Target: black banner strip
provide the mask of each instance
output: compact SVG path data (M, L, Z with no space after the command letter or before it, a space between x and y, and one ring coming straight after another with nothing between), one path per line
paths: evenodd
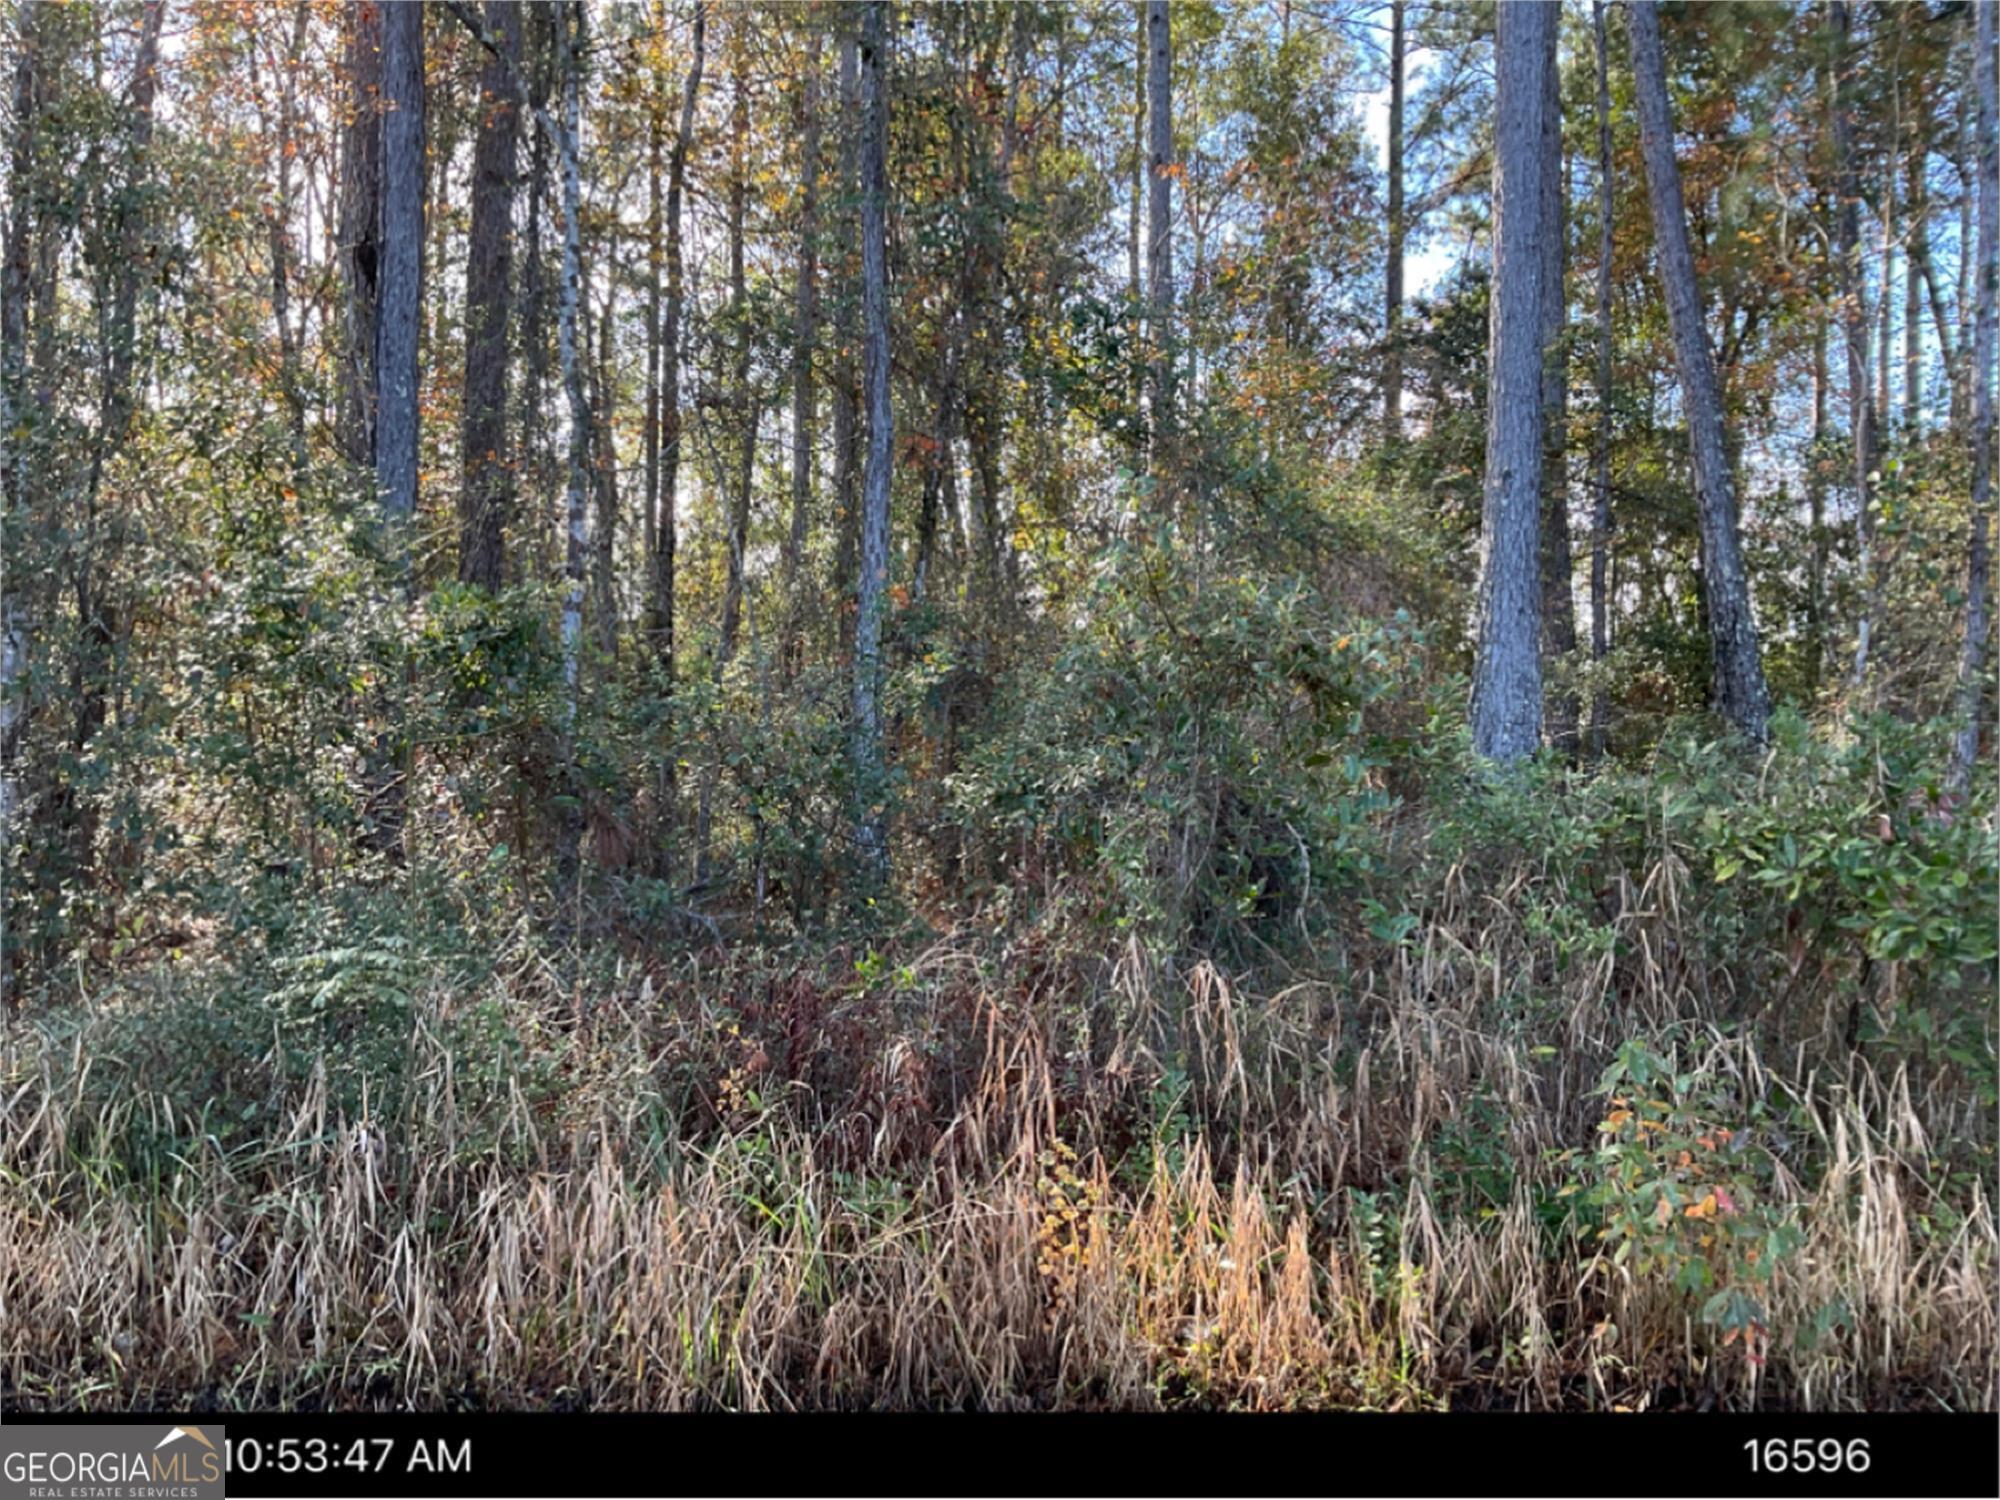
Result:
M226 1433L229 1497L613 1497L682 1494L1004 1496L1053 1492L1099 1496L1342 1495L1644 1496L1648 1495L1993 1496L2000 1492L2000 1418L1991 1415L1583 1414L882 1414L686 1415L485 1412L434 1414L10 1414L8 1424L200 1420Z

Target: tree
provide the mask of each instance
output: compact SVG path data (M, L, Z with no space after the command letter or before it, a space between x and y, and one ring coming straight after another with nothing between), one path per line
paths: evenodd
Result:
M1853 136L1852 103L1855 63L1853 55L1850 8L1845 0L1831 0L1829 15L1834 36L1835 68L1833 131L1837 185L1836 253L1847 357L1849 411L1856 513L1856 562L1864 604L1859 616L1852 677L1857 685L1865 679L1871 643L1872 615L1867 602L1872 596L1875 446L1875 412L1870 398L1868 319L1859 232L1860 172Z
M377 330L379 311L381 260L383 6L376 0L353 0L348 16L345 74L350 92L340 186L340 233L344 295L344 344L339 372L339 436L345 458L355 468L373 468L375 454Z
M1496 10L1493 247L1489 352L1491 394L1487 426L1475 669L1471 712L1474 747L1482 755L1505 763L1531 755L1540 745L1542 710L1539 613L1539 531L1543 453L1543 350L1547 327L1543 307L1548 282L1542 259L1556 250L1544 232L1544 182L1554 137L1546 118L1552 94L1546 81L1555 64L1557 6L1513 3Z
M459 574L461 581L497 590L503 580L506 520L512 504L513 478L508 412L514 188L521 102L519 92L524 30L518 0L486 0L484 14L487 33L498 41L500 51L488 57L480 75L478 119L472 171L472 203L467 257L466 344L462 425Z
M565 590L561 621L564 729L573 731L578 708L586 566L588 554L587 507L591 421L582 368L585 352L579 345L579 308L581 293L580 66L578 36L580 6L564 0L555 16L557 68L561 98L561 121L557 132L563 200L563 226L558 323L559 364L568 407L567 479L565 493Z
M1970 368L1973 448L1964 630L1958 679L1958 727L1948 768L1947 787L1954 796L1964 795L1979 748L1986 653L1992 626L1990 607L1990 541L1996 447L1995 416L1996 296L2000 296L2000 75L2000 59L1996 58L1995 0L1977 0L1974 66L1977 99L1978 265L1977 308Z
M718 682L734 655L740 626L760 401L751 381L752 343L745 266L745 218L748 189L749 102L747 76L747 10L738 11L729 34L731 69L730 160L728 187L728 236L729 316L734 338L734 365L729 401L736 432L736 476L728 501L726 580L713 673Z
M1387 123L1387 257L1385 271L1385 352L1383 382L1384 431L1389 443L1402 440L1403 353L1401 348L1403 299L1405 222L1404 146L1405 0L1393 0L1390 5L1389 104Z
M1593 439L1594 495L1590 592L1592 662L1600 671L1609 653L1608 553L1612 519L1611 483L1613 343L1613 267L1615 204L1605 0L1592 0L1592 14L1596 76L1596 101L1599 243L1596 288L1596 378L1598 410ZM1589 735L1590 755L1594 761L1605 754L1609 724L1609 696L1600 676L1593 688Z
M1566 672L1577 647L1573 578L1574 564L1568 509L1567 462L1568 381L1566 331L1567 182L1563 168L1560 69L1553 61L1545 74L1546 91L1541 208L1542 386L1545 511L1540 532L1543 654L1559 674ZM1550 743L1568 760L1575 760L1580 706L1573 688L1563 685L1548 703Z
M792 511L783 559L786 614L781 659L783 674L790 679L798 670L805 583L802 566L811 508L817 412L814 373L818 334L818 189L820 144L819 77L821 69L821 33L815 25L810 31L799 109L802 191L798 260L794 290L791 486Z
M1148 235L1148 309L1151 358L1148 397L1155 442L1171 420L1169 347L1173 338L1175 292L1172 245L1172 192L1177 168L1173 141L1171 20L1168 0L1148 0L1147 19L1148 50L1149 182Z
M890 339L886 256L889 6L886 0L869 0L861 7L858 55L861 115L859 144L861 280L867 444L863 488L853 676L853 764L857 807L855 840L861 862L874 880L887 877L888 850L882 810L885 771L881 693L883 615L887 600L890 486L894 436L890 383Z
M651 564L653 594L652 625L655 652L666 687L670 690L675 679L675 568L677 545L677 496L683 429L680 394L681 343L686 301L682 219L686 190L686 168L704 65L706 0L697 0L693 10L690 63L683 84L679 119L668 167L665 258L667 283L661 335L660 459L654 553ZM664 758L669 783L673 756L670 751Z
M15 16L18 29L12 81L12 128L8 144L9 200L4 258L0 260L0 540L6 557L19 558L30 509L28 414L33 402L28 389L28 313L33 273L35 142L39 96L37 59L45 10L41 0L26 0ZM0 590L0 926L0 1006L15 998L15 951L19 936L13 909L20 883L16 830L24 800L20 761L28 714L24 699L35 615L16 574Z
M380 279L376 361L375 470L385 516L398 529L415 514L418 477L419 378L418 353L423 291L425 150L424 145L423 11L420 6L388 5L382 11L382 165Z
M1635 87L1658 264L1686 412L1696 489L1699 546L1716 705L1730 724L1755 744L1766 740L1770 710L1740 539L1734 479L1725 442L1721 400L1689 239L1668 99L1657 9L1652 0L1633 0L1628 12Z
M840 34L839 89L843 122L839 158L839 196L844 206L839 215L840 276L833 324L832 429L834 506L837 530L834 588L839 598L858 594L861 521L857 492L859 468L859 377L856 358L858 294L857 269L860 256L858 201L860 194L860 135L864 130L856 28L843 24ZM851 613L841 610L841 645L850 649L855 625Z

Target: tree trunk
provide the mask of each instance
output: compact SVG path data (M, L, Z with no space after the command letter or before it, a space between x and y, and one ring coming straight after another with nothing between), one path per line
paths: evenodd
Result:
M498 41L501 55L489 57L480 75L478 119L473 162L471 216L467 251L466 344L462 421L459 580L495 591L503 582L505 534L513 496L513 470L508 415L514 186L521 101L517 95L523 46L522 16L518 0L485 0L486 32Z
M1973 469L1969 531L1965 626L1958 682L1959 726L1948 767L1947 788L1955 796L1965 793L1978 754L1985 682L1985 660L1992 623L1990 609L1990 541L1995 458L1995 417L1996 295L2000 293L2000 127L1995 124L2000 112L2000 61L1996 60L1996 0L1976 0L1976 43L1974 59L1977 98L1978 264L1977 309L1970 372L1973 433Z
M1590 758L1598 761L1606 752L1610 703L1601 672L1609 651L1608 555L1611 526L1611 447L1612 443L1614 184L1606 25L1604 0L1593 0L1592 11L1595 47L1598 168L1599 245L1596 292L1597 352L1596 375L1598 415L1594 436L1594 502L1590 588L1592 661L1599 669L1593 689L1589 737Z
M1559 65L1552 59L1546 75L1544 167L1541 200L1541 230L1545 243L1539 260L1542 281L1543 421L1543 483L1545 506L1540 539L1542 650L1559 684L1547 705L1549 741L1567 763L1576 761L1580 704L1573 688L1563 681L1573 667L1576 639L1572 543L1568 507L1567 471L1567 409L1568 403L1566 266L1568 187L1562 143Z
M1941 361L1946 372L1948 396L1948 426L1953 433L1964 432L1969 416L1962 351L1955 346L1954 321L1943 303L1934 266L1934 258L1927 239L1923 259L1920 267L1932 321L1938 340Z
M345 295L344 340L340 370L338 429L343 456L357 469L373 468L375 453L377 327L379 318L381 260L382 130L381 111L383 8L379 0L356 0L350 10L344 71L351 89L350 112L345 135L341 177L341 246Z
M706 2L696 0L693 18L690 65L683 85L679 122L669 160L665 247L667 286L661 335L660 464L658 511L655 523L656 548L652 571L653 593L652 624L655 651L666 687L671 692L676 676L675 641L675 572L677 545L677 492L683 429L680 396L681 343L686 301L682 222L688 150L692 137L705 57ZM671 783L673 755L666 753L664 774Z
M1173 183L1177 168L1173 142L1171 17L1168 0L1148 0L1147 27L1149 50L1148 81L1149 135L1148 309L1151 368L1149 383L1150 424L1155 448L1171 423L1171 345L1174 334L1174 284L1171 228Z
M954 450L962 364L977 247L977 229L968 231L938 328L934 412L924 467L910 595L913 603L925 599L936 545L940 511L952 486L952 510L956 510ZM970 204L973 192L966 135L965 106L956 103L949 113L950 155L954 197ZM963 26L953 28L943 46L948 49L944 64L961 101L969 89L964 59Z
M620 617L616 592L615 555L619 513L619 496L615 438L616 387L612 355L615 329L618 281L614 241L605 246L605 303L598 325L598 353L592 400L596 456L593 466L596 507L592 551L595 601L595 633L600 654L608 671L617 659Z
M1132 399L1135 414L1144 399L1146 365L1137 355L1144 339L1142 236L1146 202L1147 164L1147 107L1149 60L1147 0L1137 0L1132 9L1136 18L1135 35L1131 193L1128 216L1128 285L1129 339L1133 355L1131 363Z
M1901 136L1900 83L1904 27L1894 28L1896 42L1891 69L1891 114L1889 130L1883 152L1880 227L1880 282L1877 315L1876 393L1875 402L1877 431L1890 441L1895 439L1891 386L1895 256L1899 207L1897 199L1897 163Z
M524 371L517 422L523 461L522 470L532 507L537 576L546 580L555 570L550 498L553 490L545 395L549 389L546 269L542 238L548 194L550 130L539 128L530 132L529 194L522 280ZM545 121L550 85L553 15L546 6L530 6L527 17L534 54L527 81L528 106L539 122Z
M0 504L0 538L10 559L24 556L23 533L33 521L28 448L32 439L26 356L36 193L35 139L39 100L37 56L45 13L41 0L24 0L17 12L5 257L0 269ZM36 613L17 579L0 591L0 1006L17 999L15 903L22 900L16 829L24 803L19 761L29 713L24 698L28 680L29 639Z
M566 586L561 619L561 650L564 682L563 721L573 759L573 735L578 706L583 611L588 553L587 508L591 419L585 391L583 364L585 353L579 346L580 260L580 80L572 4L565 0L555 17L557 61L562 117L558 143L564 209L558 321L559 363L568 406L565 575ZM565 835L567 860L574 861L575 817Z
M380 209L373 397L374 479L382 510L385 548L406 604L415 592L409 543L417 498L420 409L418 373L423 301L423 255L426 187L422 6L386 5L381 13L380 137ZM400 861L405 855L404 828L408 756L399 742L402 709L391 687L377 707L384 724L371 749L366 774L366 844Z
M749 12L738 11L730 35L732 93L728 228L730 316L734 331L735 351L731 404L738 436L736 483L731 494L728 520L726 575L714 676L719 683L737 648L745 581L745 557L753 487L758 408L751 386L751 346L745 270L745 221L748 184L747 149L749 125L747 81L747 39L743 34Z
M1815 315L1813 382L1813 434L1806 478L1811 536L1807 602L1808 656L1808 681L1815 696L1823 683L1826 629L1826 581L1830 553L1825 511L1826 471L1832 440L1829 419L1828 321L1823 310Z
M1496 84L1488 416L1482 522L1483 552L1477 603L1477 647L1471 709L1474 747L1480 755L1507 763L1533 754L1540 745L1542 704L1538 600L1543 411L1544 298L1547 278L1540 260L1554 250L1543 229L1545 175L1556 169L1547 157L1555 138L1545 119L1551 96L1546 77L1554 62L1557 10L1553 4L1509 4L1496 9Z
M1387 259L1385 281L1384 436L1391 445L1401 441L1402 431L1403 356L1401 346L1405 240L1404 141L1405 0L1391 0L1390 97L1387 127Z
M788 683L799 669L806 586L803 560L811 508L814 454L817 419L813 367L817 344L818 280L819 77L821 66L821 34L816 27L810 35L800 107L802 186L799 259L795 285L791 453L791 519L783 560L786 616L781 653L781 673Z
M650 84L648 88L647 175L645 354L642 406L642 552L648 580L645 595L646 638L650 646L655 623L655 605L651 574L658 549L658 514L660 494L660 425L664 247L664 173L666 130L666 89L660 59L664 51L667 16L665 0L651 0L649 15L654 34Z
M422 7L387 4L382 12L382 178L380 306L377 333L376 476L386 519L400 527L414 516L418 465L418 340L421 326L425 193L423 39ZM399 537L392 543L400 549L407 541Z
M836 357L833 386L834 505L838 529L835 564L835 595L843 600L857 595L861 521L857 493L859 466L859 435L857 345L859 221L856 209L844 206L841 215L841 276L835 316ZM844 204L853 205L859 197L859 158L862 123L857 36L853 26L842 24L840 47L840 92L843 127L840 157L840 197ZM853 652L855 616L842 608L839 646L844 654Z
M1920 139L1908 161L1909 189L1907 200L1908 240L1904 256L1903 403L1903 425L1912 441L1920 431L1923 417L1922 327L1923 311L1921 266L1927 252L1927 207L1923 174L1925 155Z
M1689 427L1698 512L1700 558L1713 663L1715 704L1730 724L1755 744L1767 738L1769 705L1741 545L1736 494L1725 439L1721 399L1694 268L1668 102L1657 10L1654 0L1634 0L1628 11L1636 95L1659 267Z
M292 252L289 234L295 208L291 164L297 149L297 87L312 17L309 0L297 0L290 40L277 43L281 75L279 112L274 152L274 202L267 216L273 315L280 351L280 382L291 422L296 462L302 469L306 463L305 439L307 411L299 353L303 327L294 329L291 311ZM256 52L251 52L253 70Z
M1864 603L1859 615L1852 678L1857 685L1865 678L1871 645L1871 615L1866 603L1873 589L1873 474L1875 463L1875 411L1870 395L1868 317L1859 236L1860 176L1853 138L1852 103L1856 62L1851 39L1851 14L1846 0L1831 0L1830 11L1837 62L1833 128L1839 199L1836 246L1846 341L1856 520L1857 575Z
M859 59L862 123L860 142L860 225L865 407L867 422L853 684L853 759L857 810L856 845L863 868L874 881L885 879L889 870L884 810L886 797L881 690L881 635L887 594L890 488L894 438L890 385L890 339L886 255L889 5L886 0L868 0L861 10Z

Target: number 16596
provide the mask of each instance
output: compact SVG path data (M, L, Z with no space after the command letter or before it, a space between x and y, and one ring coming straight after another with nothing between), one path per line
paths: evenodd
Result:
M1873 1462L1867 1439L1856 1438L1843 1443L1836 1438L1812 1439L1807 1438L1773 1439L1747 1441L1743 1446L1749 1456L1752 1473L1866 1473Z

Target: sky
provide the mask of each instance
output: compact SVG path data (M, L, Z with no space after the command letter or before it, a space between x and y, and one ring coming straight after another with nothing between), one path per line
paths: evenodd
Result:
M1406 250L1404 273L1405 296L1411 298L1427 295L1445 278L1460 252L1460 242L1447 236L1437 235ZM1391 91L1386 87L1361 96L1364 125L1378 160L1387 171L1387 126ZM1414 97L1432 58L1427 49L1411 48L1406 58L1405 101Z

